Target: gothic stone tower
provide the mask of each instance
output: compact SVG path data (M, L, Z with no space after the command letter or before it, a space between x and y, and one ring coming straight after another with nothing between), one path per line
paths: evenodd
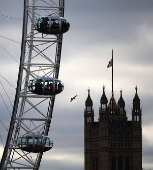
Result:
M120 93L120 97L117 104L114 98L113 93L109 103L105 94L105 90L103 86L103 92L102 96L100 100L99 117L98 122L94 121L94 117L93 104L92 100L90 96L90 90L88 90L88 95L85 103L84 120L84 136L85 158L85 170L142 170L142 136L141 119L141 115L140 100L137 93L137 86L136 91L133 101L132 116L132 120L128 121L126 114L125 107L125 103L122 96L122 90Z

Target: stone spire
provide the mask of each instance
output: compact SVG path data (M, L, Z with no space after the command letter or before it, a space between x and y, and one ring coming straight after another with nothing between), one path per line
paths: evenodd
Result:
M118 101L118 106L124 108L125 106L125 102L122 96L122 89L120 92L120 97Z
M140 101L137 91L138 90L137 85L135 88L136 92L134 98L133 97L133 102L132 117L133 122L134 121L141 122L141 114Z
M105 94L105 87L103 85L103 93L101 98L100 101L101 104L107 104L108 102L107 98Z
M138 89L136 85L135 89L136 91L133 101L133 106L136 105L140 105L140 100L138 95L137 92Z
M88 96L85 102L85 106L93 106L93 102L90 96L90 89L88 87Z

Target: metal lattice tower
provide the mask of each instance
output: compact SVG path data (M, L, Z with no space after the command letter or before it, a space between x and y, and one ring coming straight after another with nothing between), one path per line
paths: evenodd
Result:
M29 133L40 133L44 135L48 135L49 129L51 122L53 110L55 99L55 95L39 95L31 93L28 89L28 83L30 79L35 79L42 76L49 77L58 78L60 66L62 44L62 40L63 34L59 34L53 35L43 34L36 31L34 26L37 17L42 16L51 15L55 15L60 17L64 17L64 0L24 0L24 6L23 27L22 38L21 53L20 62L17 85L15 99L9 130L6 143L2 157L1 161L0 170L18 170L27 169L38 170L40 165L41 159L43 155L43 152L36 153L32 153L26 152L18 148L18 141L19 137Z

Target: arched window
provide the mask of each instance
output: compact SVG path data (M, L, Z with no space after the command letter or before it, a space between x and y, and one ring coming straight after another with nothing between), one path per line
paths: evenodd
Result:
M123 114L124 112L124 111L123 107L120 107L120 114Z
M119 157L118 162L118 170L123 170L123 158L121 157Z
M130 170L130 158L128 156L125 160L125 170Z
M107 105L106 104L102 104L102 111L106 111L106 107Z
M112 157L111 164L111 170L116 170L116 158L114 157Z
M93 157L92 160L93 168L91 169L95 170L98 170L98 158L97 157Z

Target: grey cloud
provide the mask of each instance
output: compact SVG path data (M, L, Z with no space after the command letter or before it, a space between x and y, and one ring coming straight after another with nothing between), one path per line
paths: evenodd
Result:
M82 164L80 165L81 164L76 164L74 165L73 163L69 162L69 165L67 162L61 161L57 160L59 161L52 160L54 161L51 160L47 161L44 160L40 167L41 168L46 170L50 170L50 168L53 170L58 170L56 169L61 170L73 170L71 169L75 170L79 170L77 169L83 170L83 165Z

